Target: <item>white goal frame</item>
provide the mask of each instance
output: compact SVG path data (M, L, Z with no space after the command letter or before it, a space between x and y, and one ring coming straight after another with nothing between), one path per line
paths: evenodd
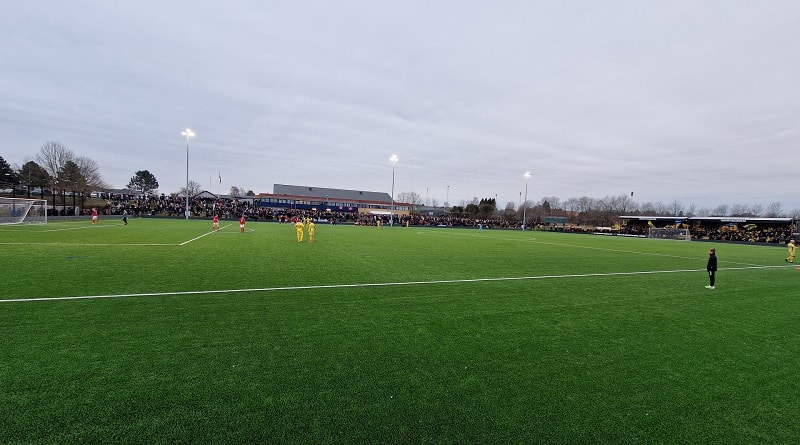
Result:
M690 241L691 239L690 229L686 228L654 228L650 227L648 234L648 238L664 239L668 239Z
M47 223L47 210L48 204L46 200L38 199L12 198L0 197L0 225L31 223Z

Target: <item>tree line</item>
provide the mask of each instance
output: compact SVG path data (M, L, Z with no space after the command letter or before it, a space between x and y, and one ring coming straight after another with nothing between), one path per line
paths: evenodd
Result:
M518 206L513 202L508 202L503 209L498 208L495 198L473 198L470 202L464 201L445 210L449 216L491 220L521 221L525 214L526 224L544 223L550 218L563 218L566 222L574 224L600 226L610 226L618 222L618 217L622 215L643 216L668 216L691 217L695 216L746 217L778 218L785 217L800 219L800 209L784 210L780 202L775 201L764 206L760 204L722 204L712 208L683 203L676 200L669 203L657 202L649 202L639 203L627 194L601 198L581 197L564 200L554 196L541 198L538 202L528 200ZM423 202L419 194L412 192L398 193L398 201L412 204L412 209L424 207ZM435 201L432 206L436 207Z
M87 157L79 156L60 142L49 141L44 143L33 159L29 160L16 170L11 167L6 160L0 157L0 180L12 188L15 192L20 187L24 187L28 194L39 194L44 200L45 188L49 189L54 195L60 194L65 202L67 196L72 196L73 204L77 198L82 201L89 191L107 188L107 185L103 182L98 163Z

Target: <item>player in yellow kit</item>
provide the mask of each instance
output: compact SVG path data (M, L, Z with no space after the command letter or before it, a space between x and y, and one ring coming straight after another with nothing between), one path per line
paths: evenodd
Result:
M302 221L303 220L298 220L294 225L294 226L296 230L297 239L298 243L303 241L304 233L304 225Z
M315 232L315 224L313 220L309 220L306 227L308 232L309 238L309 242L314 242Z
M785 260L785 261L793 264L796 256L796 247L795 242L792 238L787 245L788 251L788 255L789 255Z

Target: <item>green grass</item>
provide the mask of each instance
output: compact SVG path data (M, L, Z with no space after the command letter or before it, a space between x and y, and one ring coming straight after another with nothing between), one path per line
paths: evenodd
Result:
M210 221L132 219L128 226L106 218L95 228L88 221L52 222L46 225L0 226L0 339L0 443L771 443L791 443L800 438L800 329L800 272L783 264L784 248L534 232L317 225L317 242L297 244L291 225L249 222L243 235L234 221L222 221L223 230L209 234ZM705 290L707 248L717 247L720 266L716 291Z

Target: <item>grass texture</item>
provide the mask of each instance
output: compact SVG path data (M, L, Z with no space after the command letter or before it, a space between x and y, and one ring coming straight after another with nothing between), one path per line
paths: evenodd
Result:
M243 234L235 221L222 221L222 231L211 232L211 221L134 219L126 227L118 220L105 219L95 226L84 220L21 226L0 226L0 339L0 443L718 443L722 444L789 443L800 437L800 329L800 272L782 262L786 251L774 247L519 231L317 225L317 241L297 243L292 225L249 222ZM717 290L706 290L707 248L718 248Z

